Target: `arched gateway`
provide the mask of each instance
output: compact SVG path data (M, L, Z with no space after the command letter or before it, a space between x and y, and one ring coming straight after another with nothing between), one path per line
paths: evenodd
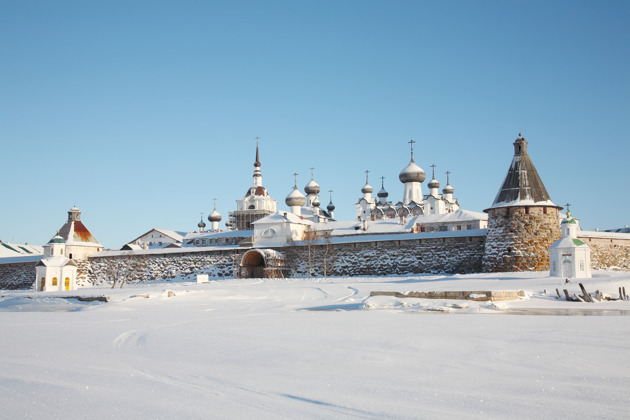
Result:
M278 251L271 249L252 249L244 254L240 261L238 274L240 278L284 278L286 273L285 260L284 254Z

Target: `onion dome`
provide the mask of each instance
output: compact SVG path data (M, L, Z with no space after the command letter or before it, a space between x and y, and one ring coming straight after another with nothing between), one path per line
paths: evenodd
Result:
M414 182L418 182L420 183L424 181L426 177L424 170L417 165L412 158L411 162L400 172L399 176L399 180L403 183Z
M454 189L453 188L450 184L450 171L446 171L447 179L447 184L443 190L443 194L452 194L454 193Z
M428 187L432 189L434 188L438 189L440 185L438 181L434 178L429 182Z
M317 198L315 198L312 203L312 206L315 207L320 207L321 204L319 199Z
M66 242L64 238L59 235L59 230L56 235L52 238L50 242L53 243L64 243Z
M285 202L287 206L292 207L300 207L305 205L306 204L306 200L305 196L301 193L297 187L298 186L294 186L294 188L290 194L286 197Z
M330 213L331 212L335 210L335 207L332 201L332 194L333 190L329 190L330 196L330 201L328 205L327 204L327 209Z
M206 225L203 220L203 215L202 217L199 223L198 222L198 226L200 229L204 229L206 226Z
M366 182L366 183L362 189L361 190L362 193L364 194L371 193L373 192L373 188Z
M208 217L208 220L211 222L220 222L222 219L222 217L220 213L215 208L212 212Z
M412 140L409 142L411 145L411 159L409 164L400 172L399 176L399 180L403 183L414 182L418 182L420 183L424 181L426 177L424 170L417 165L414 160L413 153L413 143L416 142Z
M384 186L384 178L386 177L381 177L382 181L382 186L381 190L377 193L377 196L380 198L387 198L389 194L388 193L385 189Z
M313 178L312 178L305 187L304 191L308 194L318 194L320 191L320 186L315 182Z

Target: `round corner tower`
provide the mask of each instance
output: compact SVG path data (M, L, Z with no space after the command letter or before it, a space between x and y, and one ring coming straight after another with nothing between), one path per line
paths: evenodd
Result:
M558 210L563 209L552 202L527 151L527 141L520 134L514 143L515 153L509 170L492 206L484 211L488 213L488 228L483 260L483 272L540 271L549 270L549 246L561 237L561 233Z

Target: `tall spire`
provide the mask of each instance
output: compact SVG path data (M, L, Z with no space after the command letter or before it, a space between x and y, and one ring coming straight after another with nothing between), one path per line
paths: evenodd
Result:
M259 158L259 138L257 135L256 140L256 157L254 165L257 169L258 168L261 166Z
M261 171L260 169L261 165L259 157L259 138L257 135L256 140L256 158L254 163L255 171L254 169L253 180L253 188L263 187L262 186L262 176ZM260 194L255 193L258 195Z

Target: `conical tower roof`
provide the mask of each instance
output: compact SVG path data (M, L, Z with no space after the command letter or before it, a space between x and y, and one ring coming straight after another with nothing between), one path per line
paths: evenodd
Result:
M560 208L553 203L527 151L527 141L523 138L519 132L519 136L514 143L515 153L511 164L505 179L497 195L491 208L497 207L516 206L552 206Z

